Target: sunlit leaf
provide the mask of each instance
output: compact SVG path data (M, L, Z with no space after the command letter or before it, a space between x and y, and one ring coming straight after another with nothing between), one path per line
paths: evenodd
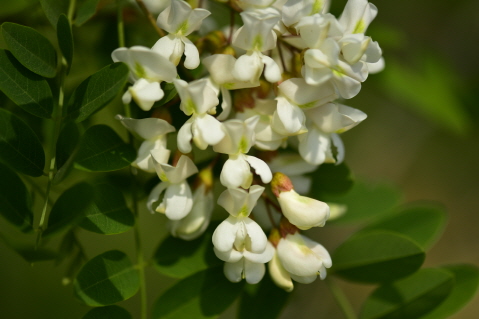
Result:
M122 193L115 186L108 184L99 184L94 186L95 195L94 196L94 203L89 208L85 216L81 221L79 225L83 228L90 231L102 234L116 234L124 232L130 229L134 224L134 218L132 213L128 208Z
M479 270L477 266L466 264L460 264L456 265L450 265L443 268L454 274L455 281L454 288L445 301L433 310L425 315L420 317L422 319L447 319L464 307L473 297L477 291L479 286Z
M126 82L129 72L128 67L122 63L113 63L103 68L82 82L76 89L72 95L66 108L64 114L67 119L80 122L86 119L90 116L104 107L116 97L123 88Z
M424 314L432 310L445 300L452 290L454 285L454 277L450 272L440 269L421 269L416 273L408 277L387 285L382 286L375 290L365 302L359 319L412 319L419 318Z
M20 63L31 71L39 75L50 78L55 77L57 65L56 53L55 49L49 41L44 36L34 29L29 27L9 22L2 23L2 35L11 52Z
M45 164L45 154L40 141L36 135L28 125L22 120L8 111L0 108L0 160L21 173L36 177L42 175Z
M70 1L68 0L40 0L41 5L46 16L52 25L52 26L56 28L58 23L59 16L63 13L63 14L67 14Z
M57 29L57 37L59 46L64 58L67 62L68 66L67 73L69 72L72 62L73 58L73 37L70 23L67 17L63 14L61 14L58 20Z
M75 160L75 167L82 170L91 171L114 171L129 166L132 161L136 158L136 152L133 147L123 141L116 133L113 129L105 125L97 125L89 128L82 137L78 151Z
M418 270L424 261L425 255L424 251L414 242L410 239L397 233L379 231L376 232L353 236L336 249L332 255L333 265L332 271L336 274L348 280L352 281L373 283L393 281L411 274Z
M79 272L74 282L74 289L77 296L88 305L93 306L97 306L110 305L127 299L131 297L138 291L140 283L137 269L131 262L126 254L117 250L110 250L95 257L86 263Z
M116 305L101 307L100 307L92 309L81 318L83 319L132 319L131 315L128 311L123 308Z
M36 116L43 118L51 118L54 104L51 90L46 80L40 76L30 71L20 64L9 51L0 50L0 90L16 104L26 111Z
M96 10L99 0L86 0L78 7L77 14L75 20L75 24L76 26L80 26L89 20L96 12Z
M153 310L153 319L176 319L193 318L197 319L206 318L216 318L230 306L241 292L243 288L243 283L232 283L227 280L224 275L221 267L217 267L199 272L178 282L164 293L155 303Z

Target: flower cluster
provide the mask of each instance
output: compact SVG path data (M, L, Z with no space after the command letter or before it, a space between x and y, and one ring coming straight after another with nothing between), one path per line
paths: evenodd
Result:
M219 181L225 188L216 201L230 215L215 229L212 240L217 257L225 262L224 273L231 282L244 280L254 284L264 278L266 262L275 284L289 291L293 289L292 280L309 284L319 276L322 280L333 261L324 247L301 234L301 230L324 226L330 215L330 208L325 202L299 195L308 192L311 183L303 174L314 170L323 163L341 163L344 157L344 147L339 134L351 129L366 118L366 114L342 103L358 94L369 73L379 72L384 65L381 49L365 32L377 13L377 8L366 0L349 0L339 19L328 12L329 1L305 0L239 0L227 2L232 12L239 12L243 25L236 29L233 22L228 29L188 39L211 13L202 8L192 8L185 0L162 1L157 26L167 32L152 48L137 46L116 49L112 54L112 59L129 65L131 85L123 96L123 103L135 102L143 111L150 111L155 104L165 112L176 106L189 118L177 127L176 148L171 165L166 135L176 131L168 116L135 119L116 116L127 129L144 139L133 165L144 171L157 174L161 182L152 190L147 202L148 210L166 214L172 235L187 240L198 238L207 228L213 209L214 165L222 165ZM192 150L204 151L210 146L218 155L199 171ZM172 83L178 94L176 99L164 106L162 82ZM207 70L190 73L201 64ZM193 192L189 178L196 174ZM263 215L267 217L268 226L262 226ZM269 238L263 231L271 228ZM265 190L269 183L271 193Z

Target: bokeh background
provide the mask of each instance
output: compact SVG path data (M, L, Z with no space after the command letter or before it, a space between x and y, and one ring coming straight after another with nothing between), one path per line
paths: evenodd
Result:
M370 76L359 95L346 103L367 112L369 119L343 136L346 148L346 161L356 178L369 182L392 185L401 195L401 203L423 200L437 201L447 208L448 222L443 235L427 255L425 266L436 266L464 262L479 265L478 227L479 223L479 128L479 64L477 59L479 32L479 2L475 0L446 1L442 0L394 1L373 1L380 11L367 33L382 46L387 68L382 73ZM71 287L62 285L65 266L47 262L30 265L0 242L0 317L7 319L80 318L89 309L74 298ZM101 12L79 29L74 29L76 51L69 84L73 87L86 77L110 62L110 52L116 48L116 19L112 1L100 1ZM325 284L319 281L309 285L297 285L281 318L307 319L312 318L343 318ZM55 43L53 30L44 15L38 2L33 0L0 0L0 22L9 21L35 27ZM82 231L79 236L84 243L87 255L92 257L116 246L134 256L134 240L132 232L113 236L102 236ZM156 34L133 7L126 17L127 45L153 45ZM156 216L143 212L141 219L146 256L150 256L166 233L163 225ZM332 251L358 227L328 226L309 231L308 235ZM159 274L150 266L147 271L149 305L175 281ZM356 310L374 287L340 282ZM454 319L478 318L479 298L477 295ZM135 313L138 308L139 295L120 304ZM96 118L104 124L118 110L103 110ZM2 220L0 224L0 231L7 236L18 234ZM340 13L346 1L333 0L331 11L336 14ZM235 310L233 306L221 318L233 318ZM59 243L53 240L49 245L54 247ZM0 47L5 47L0 39Z

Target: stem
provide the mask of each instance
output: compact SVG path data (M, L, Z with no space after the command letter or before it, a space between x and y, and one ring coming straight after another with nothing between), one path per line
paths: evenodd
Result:
M231 44L234 31L235 21L235 9L234 11L232 7L230 10L230 26L229 35L227 41L228 44Z
M72 23L74 11L75 11L76 4L76 0L70 0L70 2L68 10L67 17L70 23Z
M272 215L270 204L266 199L267 199L267 196L264 196L262 197L265 203L266 208L267 212L270 222L271 223L273 228L277 228L277 226Z
M287 71L287 70L284 58L283 53L281 46L281 42L278 42L277 44L277 48L280 58L283 69L283 72L286 73Z
M325 281L328 286L338 305L341 309L346 319L357 319L357 317L353 309L346 296L339 286L331 279L329 278Z
M147 17L150 22L160 36L162 37L166 35L164 31L160 28L158 26L156 23L156 21L145 5L142 0L136 0L137 3L143 12Z
M124 25L123 16L123 8L121 4L121 1L118 1L117 12L117 29L118 33L119 47L125 47Z

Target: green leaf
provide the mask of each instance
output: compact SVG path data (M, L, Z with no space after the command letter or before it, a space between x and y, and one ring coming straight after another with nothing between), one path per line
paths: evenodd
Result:
M342 194L348 191L352 188L354 183L349 168L343 163L339 165L331 164L321 164L318 169L310 175L312 178L312 184L310 193L311 197L321 199L328 194Z
M457 265L450 265L443 268L455 275L455 283L452 291L444 302L443 302L432 311L421 317L421 319L447 319L464 307L473 297L478 290L479 282L479 270L477 266L466 264L461 264Z
M17 14L26 9L30 6L35 5L37 1L35 0L2 0L2 9L0 13L0 18L11 16Z
M420 205L422 206L410 207L403 209L398 213L380 220L377 222L364 228L360 233L375 230L387 230L400 233L412 239L424 249L429 248L441 234L444 229L446 222L446 214L443 208L431 205Z
M175 87L173 83L169 83L166 82L162 83L162 90L164 91L164 95L162 99L158 102L158 105L162 106L172 100L178 94Z
M128 311L121 307L116 305L111 305L113 306L100 307L92 309L87 313L84 315L82 319L132 319L131 315Z
M78 8L76 17L74 22L76 26L80 26L82 25L90 19L96 12L96 10L99 0L85 0Z
M128 209L122 192L112 185L106 184L99 184L94 186L95 193L94 198L94 203L89 208L85 216L80 223L80 227L90 231L106 235L122 233L130 229L134 224L134 218L132 212Z
M0 50L0 90L4 92L13 102L26 111L38 117L45 118L51 118L54 105L52 93L50 87L45 79L33 73L20 64L9 51Z
M418 270L422 264L425 258L425 253L417 244L408 238L399 234L381 231L351 237L334 251L332 258L334 262L332 271L336 274L348 280L360 282L373 283L393 281L411 274Z
M79 130L77 126L74 122L68 122L65 126L61 131L59 137L57 141L56 150L56 164L59 169L55 175L53 182L57 184L63 180L66 177L73 167L73 164L75 153L78 148L80 138L80 134Z
M36 247L32 245L14 242L12 240L8 239L1 235L0 237L8 247L14 251L18 254L27 262L31 264L37 262L46 261L55 259L58 255L56 252L46 249Z
M95 257L86 263L79 272L74 282L74 290L77 296L88 305L93 306L99 306L110 305L130 298L138 291L140 284L138 272L125 253L117 250L110 250Z
M67 73L69 73L73 58L73 52L74 46L73 41L73 37L70 23L67 17L62 13L58 19L57 30L57 37L59 46L64 58L67 62L68 66Z
M2 23L2 31L3 37L11 52L20 63L31 71L37 74L48 78L52 78L56 76L57 61L55 48L52 45L44 36L32 28L9 22Z
M444 301L451 292L454 285L454 278L452 274L444 269L421 269L416 273L408 277L393 283L380 287L372 293L370 297L365 302L359 319L415 319L437 307L440 303Z
M180 319L189 318L193 319L212 318L216 318L230 306L242 291L244 283L232 283L227 280L224 275L221 267L217 267L199 272L178 282L168 290L155 302L153 310L153 319Z
M57 27L59 17L63 12L63 14L67 14L69 6L70 0L40 0L41 5L46 16L50 23L51 23L53 27Z
M76 225L76 224L87 212L93 200L93 190L91 186L86 183L78 183L64 192L58 199L52 207L48 220L48 227L43 233L44 237L54 234L70 226Z
M28 125L15 115L3 109L0 109L0 160L16 170L24 174L36 177L42 175L45 164L45 154L40 141L36 135Z
M125 85L129 72L128 67L122 63L113 63L103 68L83 81L76 89L72 95L66 108L64 114L68 120L74 120L78 123L86 119L90 116L104 107L115 98Z
M196 239L191 241L187 241L170 236L165 239L158 247L154 255L154 264L156 269L161 273L168 276L176 278L185 278L197 272L216 266L222 265L224 263L216 257L213 250L213 245L211 239L213 232L217 224L209 226L208 230L203 235Z
M272 281L269 276L266 275L259 284L253 285L246 285L246 286L241 296L238 315L238 319L273 319L278 318L282 310L286 304L287 300L290 295L291 294L277 287Z
M136 152L133 147L128 144L124 143L122 139L118 136L114 130L105 125L97 125L91 127L87 130L82 138L75 161L75 167L82 170L99 172L119 170L130 165L136 157Z
M401 196L399 192L395 188L388 184L370 184L357 179L351 190L344 195L327 195L319 198L323 201L337 203L346 205L347 209L346 213L337 219L331 222L335 224L347 224L370 221L389 213L393 212L393 208L400 202Z
M21 179L17 175L14 171L10 170L7 166L0 164L0 213L4 218L24 232L28 232L32 230L33 214L29 207L31 200L30 195Z

